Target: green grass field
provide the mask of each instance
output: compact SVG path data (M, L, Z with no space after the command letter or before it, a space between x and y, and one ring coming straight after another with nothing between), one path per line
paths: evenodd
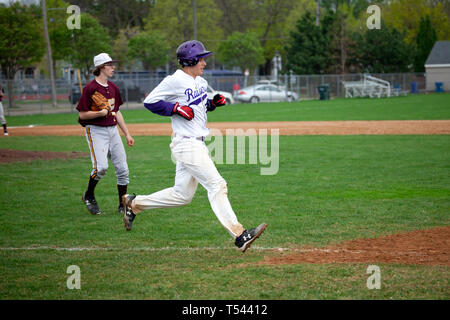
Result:
M288 103L237 104L218 109L208 115L208 122L223 121L322 121L345 120L425 120L450 119L450 93L441 94L415 95L385 99L337 99L325 101L313 100ZM58 125L77 124L77 113L69 114L54 114L8 117L8 126L37 125ZM142 110L127 110L121 107L127 123L147 123L170 122L170 117L162 117L151 113L142 106Z
M269 176L260 175L261 164L217 164L219 170L228 183L230 201L239 219L245 226L252 227L264 221L269 227L245 255L235 249L232 240L211 211L205 190L200 186L192 203L184 207L149 211L138 214L132 232L126 232L117 209L118 202L113 167L98 185L96 197L103 212L102 216L90 216L80 199L86 187L91 164L89 158L1 164L0 267L0 299L206 299L272 299L276 300L335 299L450 299L449 267L374 263L380 267L382 274L381 290L367 290L367 264L305 264L278 266L259 266L255 264L266 257L280 255L268 248L299 248L303 246L321 247L347 240L374 237L450 224L450 139L447 135L412 136L280 136L278 174ZM255 111L259 108L268 113L265 120L283 120L416 119L450 119L448 94L374 100L336 100L324 102L301 102L297 104L275 104L232 106L229 110L230 119L250 120L253 113L262 121L263 115ZM148 194L172 185L175 166L170 160L169 137L138 137L134 147L127 150L131 181L128 191L140 194ZM81 137L11 137L0 139L0 149L7 149L87 152L86 141ZM41 116L8 118L8 124L24 124L29 120L50 124L65 123L70 115L51 115L48 122ZM81 290L69 290L65 284L69 276L66 271L70 265L78 265L81 271ZM128 111L129 123L144 121L140 111ZM378 114L365 104L385 111L403 105L389 114ZM348 113L362 107L358 116ZM219 115L213 121L228 120ZM155 119L146 111L149 122ZM298 115L290 111L297 107Z

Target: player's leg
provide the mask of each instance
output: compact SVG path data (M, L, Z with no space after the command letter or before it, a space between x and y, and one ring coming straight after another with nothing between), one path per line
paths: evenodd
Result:
M178 162L176 166L176 170L175 183L173 187L167 188L149 195L126 195L123 197L123 201L125 208L125 212L123 220L127 231L131 230L133 222L137 213L146 210L158 208L166 208L182 206L190 203L197 189L198 183L186 169L182 163Z
M135 213L145 210L159 208L165 208L182 206L190 203L197 189L198 183L192 176L182 163L178 162L176 166L176 173L174 186L156 192L149 195L139 195L134 199L132 208Z
M228 191L226 182L219 173L209 155L208 149L205 144L200 144L195 149L196 160L194 164L184 164L192 175L208 192L208 196L210 203L212 209L218 219L224 227L235 240L235 244L243 253L248 249L253 241L259 237L266 228L266 224L262 223L258 227L247 230L240 224L232 208L228 198Z
M108 168L108 158L109 140L107 132L104 127L92 126L88 125L85 128L86 139L89 147L92 165L92 169L89 180L88 187L82 198L89 212L93 214L99 214L101 213L96 200L94 192L98 182L106 173Z
M208 148L203 144L198 144L195 149L195 163L189 163L185 165L190 174L207 190L211 208L220 222L233 238L235 238L241 234L245 230L239 222L232 208L228 198L228 191L226 182L220 174L209 156Z
M2 102L0 102L0 121L3 127L5 137L6 136L8 135L6 119L5 119L3 107Z
M111 141L109 147L110 148L109 152L111 160L115 168L116 175L117 179L117 185L119 204L118 209L119 213L124 213L124 208L122 202L122 196L127 193L127 187L129 183L129 171L127 163L127 159L125 149L117 127L110 127Z
M91 177L97 180L101 180L105 175L108 169L108 156L110 140L109 135L106 128L98 126L86 126L86 139L89 147L91 158L93 168L91 172Z

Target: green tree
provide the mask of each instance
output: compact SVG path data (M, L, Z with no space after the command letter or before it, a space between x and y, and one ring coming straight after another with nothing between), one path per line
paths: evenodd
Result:
M71 40L68 44L70 51L69 60L73 65L74 67L79 68L84 75L86 80L90 78L90 72L93 68L93 57L101 52L111 53L112 50L110 42L110 38L106 28L100 25L96 19L88 14L82 13L81 16L81 28L71 30L72 32Z
M260 73L265 74L269 74L271 69L272 60L276 53L277 52L283 55L285 39L287 33L285 30L285 21L296 4L293 0L263 0L256 3L255 17L253 18L255 27L250 30L254 32L259 36L261 45L264 50L265 63L260 67Z
M417 49L416 54L414 61L414 72L425 72L425 68L424 65L433 47L435 42L437 41L437 37L436 32L432 26L429 16L424 17L426 18L421 17L420 25L418 33L416 40Z
M316 0L298 0L294 2L295 5L286 18L283 28L285 31L284 37L289 37L290 33L291 32L295 31L297 26L297 22L308 12L314 14L316 6Z
M131 60L135 60L142 62L144 69L147 70L155 68L164 65L168 60L169 47L164 37L157 31L151 32L142 32L130 39L129 44L129 50L128 55Z
M240 32L244 33L250 30L253 30L256 26L255 19L257 15L256 10L257 12L258 3L255 1L229 0L214 0L217 7L221 12L220 19L217 19L217 23L224 33L225 38L230 35L234 32Z
M132 63L128 57L129 47L128 49L129 40L140 32L138 27L133 27L131 28L127 28L119 30L118 36L114 39L113 48L113 55L115 59L119 60L118 64L118 68L122 70L126 67L131 67Z
M331 62L330 47L330 28L334 22L333 15L329 14L322 18L320 26L315 26L315 18L310 12L306 12L297 23L295 30L290 33L290 38L287 42L286 48L287 56L287 69L292 71L296 74L322 74L326 72L329 67Z
M308 6L314 8L314 0L298 0L294 1L288 0L269 0L253 1L231 0L215 0L216 5L222 12L222 18L218 20L218 24L223 31L226 38L236 31L243 33L252 32L256 33L261 44L264 50L265 63L260 66L260 73L267 74L270 72L272 59L277 52L283 56L284 54L284 45L285 41L288 36L291 25L295 23L294 15Z
M365 26L365 19L357 19L354 14L355 10L353 6L344 3L339 6L334 13L334 20L332 28L333 32L331 34L330 53L332 57L332 61L328 70L330 73L344 73L348 72L350 66L350 62L355 53L353 49L355 48L354 43L354 33L360 32ZM330 11L329 14L333 14Z
M235 32L226 39L226 40L220 43L218 49L218 59L230 67L238 67L243 71L247 68L252 73L255 68L264 63L264 52L256 34L251 32L247 33Z
M8 80L12 80L19 69L23 69L35 63L40 61L44 54L45 48L42 33L42 20L36 14L35 10L15 2L9 7L0 7L0 30L2 30L0 38L0 63L2 71ZM8 96L9 108L13 105L12 81L8 81Z
M356 45L358 49L358 55L356 60L363 72L374 73L383 73L406 72L410 71L413 55L411 55L412 50L411 46L406 44L403 39L404 37L397 29L388 27L382 21L381 25L381 29L377 29L367 30L364 34L356 36Z
M102 26L106 27L111 37L116 37L120 30L136 27L142 29L145 24L145 19L157 1L155 0L98 0L94 1L90 0L71 0L70 3L79 6L83 12L89 13L92 16L96 17Z
M52 52L53 68L56 72L57 69L56 66L57 61L65 59L70 56L70 48L68 44L71 38L71 31L67 27L66 23L68 16L65 10L47 10L51 8L54 9L66 9L70 4L62 0L47 0L46 2L48 23L49 34Z
M154 6L147 17L147 22L144 30L149 32L152 31L158 31L167 41L170 48L171 63L176 63L175 56L176 50L182 42L193 39L194 31L192 1L168 0L164 1L156 1ZM223 38L223 33L218 24L221 18L222 13L217 8L213 0L196 0L197 34L197 40L201 41L207 49L214 52L216 48L218 40Z
M444 1L428 0L393 0L386 6L382 16L387 25L395 28L405 34L405 40L407 44L414 44L419 30L421 17L429 16L430 18L431 24L436 31L437 40L446 40L450 39L450 19L448 10L444 10L449 7L442 2Z

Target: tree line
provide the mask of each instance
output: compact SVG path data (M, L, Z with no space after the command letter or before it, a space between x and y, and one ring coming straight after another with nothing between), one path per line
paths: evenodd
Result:
M375 2L381 8L381 29L371 29L365 25L369 15L366 11L372 0L321 0L318 7L317 0L196 0L197 37L210 50L216 53L207 63L217 67L248 69L251 73L270 74L272 57L278 53L282 58L282 72L292 72L296 74L310 74L368 72L391 72L424 71L424 62L436 40L450 40L449 0L383 0ZM68 2L61 0L47 0L49 32L55 68L57 61L64 61L80 69L87 79L93 66L93 56L101 52L107 52L120 61L119 69L126 70L141 69L176 68L175 50L181 42L192 39L194 31L193 0L80 0ZM15 1L9 6L0 6L0 62L2 72L7 79L12 79L18 70L41 63L42 71L46 74L45 57L45 44L43 34L42 11L39 5L24 6ZM66 23L68 15L64 9L72 4L81 7L81 29L68 29Z

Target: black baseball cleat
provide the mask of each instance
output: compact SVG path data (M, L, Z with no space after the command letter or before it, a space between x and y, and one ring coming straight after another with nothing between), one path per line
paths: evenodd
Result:
M125 207L123 205L119 205L118 208L118 213L120 214L124 214L125 212Z
M101 212L99 208L96 200L95 197L89 197L85 195L87 194L83 194L82 199L83 203L85 204L87 209L90 213L94 215L98 215L102 213Z
M245 252L250 246L254 240L255 240L263 233L267 226L264 222L262 224L255 228L253 228L249 230L244 230L244 231L241 235L237 237L235 241L235 245L243 252Z
M135 193L133 196L126 194L122 196L122 206L123 204L125 210L123 218L124 225L127 231L130 231L132 228L132 224L136 216L133 212L131 207L132 203L132 202L136 197Z

